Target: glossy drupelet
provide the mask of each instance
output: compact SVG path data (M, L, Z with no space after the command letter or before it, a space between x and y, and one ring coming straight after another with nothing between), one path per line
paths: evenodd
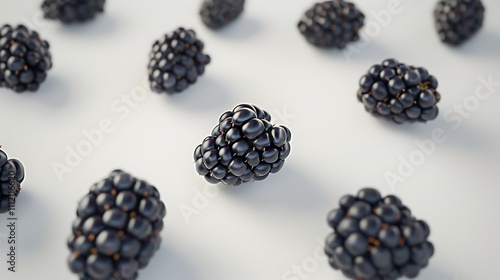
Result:
M39 35L36 31L31 31L23 25L18 25L14 27L7 24L0 27L0 87L4 87L9 88L19 93L27 91L36 91L45 80L47 76L47 72L52 66L52 58L49 49L49 43L41 39Z
M200 15L203 23L210 28L217 29L222 27L228 24L233 21L240 16L244 9L245 0L204 0L201 7L200 11Z
M425 68L412 66L401 63L394 59L386 59L381 64L373 65L366 74L362 76L359 83L360 87L357 94L358 100L364 104L366 110L372 113L376 116L380 116L398 123L411 122L426 122L435 119L438 114L438 109L437 104L441 98L440 94L437 92L438 82L436 78L430 74Z
M160 245L161 241L160 233L163 228L163 219L167 212L164 204L160 199L160 195L157 189L146 182L120 170L115 170L105 179L93 185L87 195L80 200L77 210L77 216L72 227L72 233L69 238L67 244L71 252L68 261L69 268L83 280L132 280L137 278L139 269L146 267Z
M194 84L197 80L205 71L205 66L211 62L210 57L203 52L204 47L204 43L198 39L195 32L191 29L186 29L181 27L177 29L170 34L166 34L162 39L156 41L150 54L150 61L148 66L148 70L150 85L152 90L159 93L165 92L170 94L182 92L190 85Z
M298 25L299 30L309 43L319 47L328 48L336 47L341 49L350 43L359 40L359 32L364 24L364 14L352 3L341 0L334 0L314 4L314 6L307 11L300 21Z
M105 0L45 0L42 4L42 8L45 18L50 19L59 20L65 23L79 22L83 22L94 18L98 14L104 11Z
M439 0L435 8L434 15L436 28L439 36L442 42L452 45L460 45L474 35L482 27L484 19L485 8L480 0Z
M24 180L25 176L25 172L23 164L19 160L15 159L9 159L6 153L0 148L0 214L6 213L10 209L14 209L16 200L21 190L21 184Z
M265 111L254 105L246 104L240 104L233 109L222 114L217 125L213 128L211 136L206 137L201 144L197 146L194 152L195 167L199 175L203 176L208 182L213 184L221 182L226 185L233 186L253 180L264 180L269 174L278 172L283 166L291 150L291 131L283 125L272 125L271 116Z
M404 205L398 197L391 195L382 198L380 193L376 189L366 188L358 192L357 196L347 195L341 198L339 202L340 207L333 210L328 214L328 223L334 231L326 239L325 252L328 256L330 265L337 270L341 270L347 278L359 280L394 280L402 277L415 278L422 269L428 265L429 260L434 253L434 245L427 240L430 234L430 229L426 222L413 217L410 210Z

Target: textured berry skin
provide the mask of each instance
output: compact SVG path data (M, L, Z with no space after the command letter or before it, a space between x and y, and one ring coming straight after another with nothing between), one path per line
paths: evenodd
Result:
M201 144L196 147L194 152L195 170L210 183L216 184L220 182L229 186L235 186L253 180L259 181L267 178L269 174L276 173L283 167L285 160L291 152L291 132L286 126L271 124L271 116L265 111L254 105L246 104L240 104L231 111L224 112L219 119L219 123L213 128L211 136L206 137Z
M45 81L47 75L47 71L52 67L52 61L48 42L40 38L39 34L35 31L31 31L23 25L19 25L15 27L8 25L3 25L0 29L0 87L4 87L9 88L19 93L27 91L37 91L41 83Z
M25 170L23 164L19 160L15 159L9 159L6 153L0 148L0 215L7 212L15 207L15 201L21 190L21 184L25 178Z
M68 261L69 269L79 276L81 280L130 280L137 279L139 269L146 267L160 245L161 241L160 233L163 228L163 219L166 214L166 208L160 197L158 190L144 181L136 178L121 170L115 170L108 177L92 186L89 193L80 200L77 211L77 216L72 227L72 233L69 237L67 244L71 252Z
M435 24L439 37L442 42L452 45L460 45L474 35L483 25L485 9L481 1L482 0L439 0L434 11Z
M64 23L83 22L94 18L98 13L102 13L104 10L105 0L45 0L42 4L42 8L44 15L44 17L48 19L59 20Z
M211 60L209 55L203 53L204 43L197 38L195 31L180 27L170 34L166 34L162 39L155 41L153 48L150 54L150 61L148 66L148 70L150 85L152 90L158 93L166 92L170 94L182 92L190 85L195 83L198 77L204 73L205 67Z
M316 46L326 48L331 48L335 47L341 49L349 43L359 40L359 30L364 26L364 14L356 8L355 4L341 0L334 0L314 4L314 6L307 11L298 24L299 29L308 42Z
M357 94L358 100L364 104L366 110L376 116L392 120L397 123L412 122L426 122L435 119L438 114L438 109L437 104L441 98L440 94L437 92L438 82L436 78L428 73L425 68L412 66L401 63L394 59L386 59L381 64L373 65L366 74L362 76L359 82L360 88Z
M328 223L334 231L326 239L325 252L329 259L330 265L337 270L341 270L347 278L359 280L394 280L402 277L415 278L422 268L426 267L430 258L434 253L434 245L427 240L430 234L430 229L426 222L414 218L409 210L398 197L391 195L382 198L380 193L376 189L366 188L359 191L357 196L346 195L340 200L339 207L329 212L327 219Z
M203 23L208 27L213 29L217 29L222 27L228 24L236 19L243 12L244 8L244 0L204 0L201 7L200 11L200 15Z

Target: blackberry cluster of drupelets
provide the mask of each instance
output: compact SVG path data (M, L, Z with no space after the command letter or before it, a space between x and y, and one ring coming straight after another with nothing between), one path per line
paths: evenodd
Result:
M358 100L364 104L366 110L376 116L380 116L398 123L411 122L424 122L432 120L436 118L438 114L438 109L437 104L440 100L440 95L437 91L438 83L437 79L428 72L425 68L412 66L401 63L394 59L388 59L379 64L373 65L366 74L362 76L359 83L360 87L357 94Z
M166 34L162 39L156 41L150 54L150 61L148 67L150 85L152 90L159 93L165 92L170 94L182 92L190 85L194 84L197 80L205 71L205 66L211 62L210 56L203 53L204 43L198 39L194 30L180 27L170 34Z
M137 278L139 269L145 268L159 247L161 242L160 232L163 228L163 219L166 214L166 208L157 189L146 182L120 170L115 170L105 179L93 185L90 191L79 203L77 211L77 217L73 224L72 231L67 243L71 253L68 260L68 264L71 270L79 276L81 280L133 280Z
M104 11L105 0L45 0L42 4L42 9L45 18L55 20L59 20L64 23L83 22L94 18L98 14Z
M49 43L41 39L39 35L36 31L31 31L23 25L17 25L15 28L7 24L0 27L0 87L9 88L19 93L27 91L36 91L45 80L47 76L47 72L52 66L51 55L49 51Z
M484 19L485 9L481 0L439 0L436 6L434 13L436 28L442 42L452 45L460 45L474 35L482 27Z
M233 109L222 114L219 119L219 123L213 128L211 136L206 137L201 144L197 146L194 152L195 167L199 175L204 176L207 181L214 184L221 182L230 186L235 186L253 180L264 180L269 174L278 172L283 166L291 150L291 132L287 127L280 125L273 125L269 114L257 106L248 104L240 104Z
M245 0L204 0L201 7L200 11L200 15L203 23L210 28L217 29L227 25L241 15L244 9Z
M15 159L9 159L6 153L0 148L0 214L8 212L10 210L15 208L15 203L18 196L21 190L21 184L24 180L25 176L25 172L23 164L19 160Z
M360 190L357 196L347 195L341 198L339 204L340 208L332 210L328 215L328 222L334 232L329 235L326 240L325 252L329 258L330 265L337 270L341 270L346 277L357 280L393 280L403 277L413 278L417 276L422 268L426 267L430 258L434 253L434 245L427 240L430 234L430 229L426 222L413 217L410 210L404 205L398 197L390 195L383 198L377 190L370 188Z
M364 24L364 14L352 3L341 0L334 0L314 4L314 6L307 11L300 21L298 25L300 31L309 43L319 47L328 48L336 47L337 48L343 48L349 43L359 40L359 32Z

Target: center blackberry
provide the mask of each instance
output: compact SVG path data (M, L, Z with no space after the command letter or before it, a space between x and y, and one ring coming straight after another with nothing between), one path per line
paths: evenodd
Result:
M195 167L199 175L203 176L210 183L215 184L221 182L230 186L235 186L251 180L264 180L271 173L276 173L283 167L285 160L289 155L291 150L291 132L287 127L280 125L274 125L270 123L271 117L267 112L254 105L246 104L240 104L231 111L224 112L219 119L219 124L214 127L211 136L206 137L201 144L197 146L194 152Z
M179 28L170 34L166 34L162 39L156 41L150 54L150 61L148 66L148 70L151 89L156 92L176 93L181 92L190 85L195 83L198 77L204 73L206 65L210 63L210 56L203 53L204 43L196 37L195 31L189 29Z
M391 195L382 198L380 193L376 189L366 188L358 192L356 197L349 195L342 197L339 203L340 208L332 210L328 215L328 223L335 231L329 235L326 240L325 252L329 259L330 265L335 269L341 270L347 278L359 280L371 280L375 279L394 280L404 276L410 278L416 277L422 268L426 267L430 258L434 253L434 246L427 239L430 234L430 229L426 222L413 217L410 210L404 205L398 197Z
M51 55L49 51L49 43L41 39L39 35L36 31L31 31L23 25L19 25L15 27L8 25L3 25L0 29L0 87L10 88L19 93L29 90L34 92L39 89L40 84L44 82L47 76L47 72L52 66Z
M24 180L25 176L24 166L19 160L15 159L9 159L6 153L0 148L0 214L5 213L14 208L17 197L22 189L21 184Z
M72 272L78 274L81 280L133 280L137 278L139 269L146 267L160 245L161 241L160 233L163 228L163 219L166 214L165 204L160 199L160 195L157 189L146 182L135 178L119 169L110 173L109 177L93 185L90 191L79 203L77 211L77 217L73 224L73 229L68 241L68 246L71 252L68 260L68 264Z
M359 30L364 26L364 14L356 8L356 6L352 3L341 0L334 0L314 4L314 6L307 11L300 21L298 25L300 31L309 43L319 47L329 48L334 47L342 49L349 43L359 40Z
M438 114L438 109L437 104L441 98L440 94L437 92L438 82L436 78L430 74L425 68L412 66L401 63L394 59L388 59L379 64L373 65L361 79L359 83L360 87L357 94L358 100L364 104L366 110L376 116L380 116L392 120L397 123L412 122L424 122L435 119Z

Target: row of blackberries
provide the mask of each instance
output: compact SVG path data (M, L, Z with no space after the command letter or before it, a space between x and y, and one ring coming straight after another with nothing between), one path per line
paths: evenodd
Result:
M354 4L343 0L332 0L317 3L305 13L298 26L302 33L310 43L322 47L334 47L343 48L349 43L359 39L359 31L363 27L365 16ZM440 38L443 42L454 45L460 44L469 38L480 29L483 23L485 8L480 0L438 0L434 11L435 25ZM51 19L58 19L66 23L78 21L85 21L94 17L98 12L103 12L105 0L45 0L42 5L45 17ZM202 21L210 28L219 28L226 25L235 19L242 13L244 6L244 0L204 0L200 10Z
M343 0L332 0L318 3L308 10L298 24L299 29L310 43L322 47L334 47L343 48L349 43L359 39L359 32L364 24L365 16L354 4ZM438 0L434 12L435 25L440 38L443 42L454 45L461 44L479 30L483 24L485 8L480 0ZM42 5L45 17L51 19L58 19L65 23L85 21L92 18L98 13L103 12L105 0L45 0ZM201 19L208 27L216 29L226 25L238 17L244 9L244 0L204 0L200 10Z
M436 118L438 111L436 105L440 98L437 88L437 80L422 67L409 66L392 59L388 59L381 64L372 66L367 74L362 77L358 94L359 101L363 102L367 111L393 120L398 123L420 121L424 122ZM186 89L189 85L194 84L205 71L205 66L211 62L210 56L204 53L204 43L198 39L195 32L190 29L178 28L170 34L165 35L154 43L150 56L148 67L148 72L151 89L157 92L178 93ZM4 25L0 30L0 87L12 88L17 92L28 90L35 91L47 76L46 72L52 65L49 44L40 38L35 31L29 31L23 24L14 28L9 25Z
M347 44L357 41L360 37L359 33L364 24L365 16L354 4L343 0L334 0L317 3L305 13L298 25L301 32L310 43L317 46L330 48L331 47L344 48ZM453 45L459 45L468 39L478 31L483 25L485 8L480 0L439 0L436 5L434 12L434 16L436 29L442 42Z
M42 7L44 17L48 19L59 20L64 23L84 22L94 18L98 13L102 13L104 10L105 0L43 0ZM203 22L210 28L220 28L236 18L242 13L244 5L244 0L203 0L199 13Z
M121 170L115 170L106 178L92 185L89 192L79 202L67 245L71 253L68 259L69 268L83 280L137 280L139 269L146 267L160 246L163 221L167 211L157 188ZM340 199L339 206L330 212L327 220L333 231L326 239L325 252L332 267L341 270L346 277L359 280L380 279L393 280L403 276L414 278L426 266L434 252L434 245L427 240L431 232L427 223L412 216L411 211L396 196L390 195L383 198L376 189L366 188L358 192L357 196L347 195ZM213 132L195 151L196 167L198 171L203 170L208 181L212 183L222 182L231 185L237 185L250 179L263 180L271 170L278 172L290 151L291 132L285 126L272 126L269 134L264 133L266 123L271 119L268 113L254 105L242 104L229 111L225 112ZM5 152L0 149L0 177L1 181L0 204L0 214L15 208L15 199L20 192L25 175L22 163L18 160L8 158ZM212 154L227 149L238 152L240 148L233 148L236 143L255 138L252 151L239 155L229 153L227 159L224 154L218 159L211 159ZM228 140L219 140L224 136L237 139L234 144L220 145ZM243 132L238 132L238 125L229 129L229 123L243 125ZM213 166L227 169L225 175L218 171ZM267 168L258 168L265 163Z

